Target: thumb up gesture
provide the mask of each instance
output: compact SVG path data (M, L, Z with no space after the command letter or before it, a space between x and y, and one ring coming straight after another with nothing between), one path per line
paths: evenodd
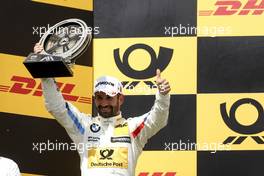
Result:
M158 91L159 89L160 94L165 95L169 93L171 89L169 83L166 79L162 78L161 77L161 73L159 69L157 69L156 72L156 83L158 87Z

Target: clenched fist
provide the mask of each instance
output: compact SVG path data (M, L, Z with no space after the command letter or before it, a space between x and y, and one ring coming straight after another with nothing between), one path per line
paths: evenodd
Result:
M39 44L41 43L36 43L34 47L34 53L39 53L43 50L43 46L41 45Z

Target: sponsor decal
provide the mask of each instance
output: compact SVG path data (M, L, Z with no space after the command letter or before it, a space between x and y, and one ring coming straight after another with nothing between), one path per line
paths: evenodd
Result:
M160 47L157 55L156 53L152 47L146 44L140 43L132 45L126 49L123 55L122 59L121 60L120 52L120 48L118 48L114 49L114 58L116 65L121 72L128 77L139 80L153 78L156 74L156 69L158 68L162 71L166 69L166 68L169 64L172 58L173 54L173 49L164 47ZM147 52L150 56L151 61L148 67L147 67L143 70L137 70L133 68L129 65L129 57L132 53L136 51L137 50L143 50ZM141 81L126 81L122 81L123 87L130 90L135 88ZM153 89L157 88L154 81L142 81L147 87Z
M154 77L156 74L156 69L159 68L162 72L167 67L170 62L172 58L173 53L173 49L164 47L160 47L158 54L156 54L156 53L152 47L148 45L140 43L141 44L135 44L127 48L123 55L122 59L121 60L119 48L115 49L114 50L114 56L115 62L118 68L122 73L131 78L138 79L145 79ZM132 68L129 64L128 59L129 61L129 55L133 52L139 49L144 50L149 53L151 60L151 62L149 66L143 70L136 70Z
M199 16L227 16L238 15L242 16L251 15L263 15L264 7L264 0L249 0L245 2L246 1L238 0L219 0L215 2L215 9L213 10L200 10L199 12Z
M233 94L229 93L230 94L197 94L197 144L217 144L216 151L225 150L230 150L234 151L241 150L245 151L252 150L262 150L264 142L264 116L263 103L264 101L262 93L254 93L248 94L245 98L245 94L237 93ZM204 149L198 149L199 152Z
M25 115L36 117L54 119L50 113L46 109L43 102L41 83L40 79L33 79L23 64L25 58L20 56L11 55L5 54L0 54L0 56L2 59L0 67L4 74L1 75L0 86L0 99L5 100L0 103L2 113L3 112L18 114ZM58 82L57 86L61 92L65 100L70 102L76 106L80 111L90 115L92 111L92 84L86 84L86 82L92 83L92 76L88 76L92 74L92 68L90 67L75 65L74 72L75 76L70 78L71 77L63 78L55 78Z
M131 138L129 136L125 136L123 137L111 137L111 142L114 143L131 143Z
M100 85L109 85L114 86L114 83L106 81L101 81L103 82L98 82L95 87L96 88Z
M113 155L114 151L113 149L103 149L105 150L100 150L100 152L101 158L99 158L104 160L105 159L112 160L112 157L111 156Z
M100 137L89 136L88 138L88 142L96 142L100 141Z
M107 40L99 39L94 39L94 59L94 79L103 75L110 75L117 78L122 82L123 88L122 92L126 95L155 95L157 91L157 86L155 82L156 70L158 68L162 71L162 75L172 84L172 94L183 94L196 93L197 86L196 85L197 71L196 73L197 65L196 66L197 59L196 52L185 52L186 48L193 51L197 51L197 38L195 37L182 38L168 37L154 37L152 38L141 38L111 39ZM104 58L109 58L108 62L106 65ZM114 42L116 46L110 45ZM100 51L104 48L104 52Z
M129 130L127 122L126 122L122 124L117 124L114 129L114 137L121 137L128 136L129 138Z
M94 133L95 133L99 132L101 128L99 124L96 123L92 123L90 126L90 130Z
M229 128L235 132L244 135L242 136L230 136L222 143L225 144L230 144L228 143L235 144L242 144L249 136L258 144L264 144L264 136L257 136L257 134L263 132L264 130L264 114L263 107L257 100L250 98L244 98L237 100L231 107L229 113L227 112L226 103L224 103L220 104L220 110L222 118L225 123ZM257 119L253 124L247 125L242 124L237 120L236 116L236 112L239 107L245 105L245 104L249 104L253 106L256 109L258 114Z
M127 122L124 122L126 123L116 125L115 128L123 128L128 126Z
M10 79L13 83L11 86L7 85L0 85L0 91L5 92L11 93L28 95L40 97L42 96L43 92L42 93L41 83L37 83L35 79L28 77L13 75ZM67 83L57 82L57 85L63 96L65 100L70 101L88 104L91 104L91 98L87 97L78 96L76 95L72 95L72 92L76 85L71 83Z
M88 167L91 168L128 168L128 149L124 147L118 148L92 148L89 150L88 151Z

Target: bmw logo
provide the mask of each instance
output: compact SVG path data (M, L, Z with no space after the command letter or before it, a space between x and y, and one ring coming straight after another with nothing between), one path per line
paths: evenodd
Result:
M97 133L99 131L100 131L101 128L98 124L94 123L92 125L91 123L90 129L92 132Z

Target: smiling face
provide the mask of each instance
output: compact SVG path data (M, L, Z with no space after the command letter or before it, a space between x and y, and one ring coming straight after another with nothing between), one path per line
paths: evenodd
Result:
M95 95L95 102L96 108L100 116L107 118L115 116L120 114L120 108L124 100L124 96L122 94L118 94L112 97L103 92L96 92Z

